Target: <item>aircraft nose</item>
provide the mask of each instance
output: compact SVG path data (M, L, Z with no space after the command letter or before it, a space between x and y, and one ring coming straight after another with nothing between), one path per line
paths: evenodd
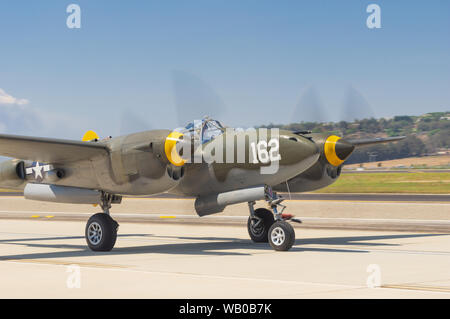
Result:
M319 149L315 143L306 138L301 137L297 137L288 139L290 140L285 149L287 154L289 154L288 158L294 162L298 162L303 161L311 157L320 153ZM295 143L289 142L291 141L295 141Z
M319 149L315 143L311 141L307 140L302 146L303 146L303 151L307 157L309 157L320 153Z

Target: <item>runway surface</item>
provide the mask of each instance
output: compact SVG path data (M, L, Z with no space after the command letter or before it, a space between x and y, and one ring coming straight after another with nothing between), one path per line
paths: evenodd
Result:
M294 199L283 202L287 207L285 212L293 214L304 222L300 225L295 226L305 228L324 228L374 230L450 232L450 203L443 201L434 202L422 201L413 202L401 201L383 202L379 201L333 200L299 200ZM166 198L125 198L121 205L113 205L111 212L112 216L120 222L154 223L159 222L170 223L232 225L245 225L249 214L247 203L228 206L222 213L200 218L194 211L194 199ZM91 205L79 205L61 204L29 201L20 196L0 197L0 219L25 219L71 221L86 221L92 215L100 209ZM265 207L265 202L259 201L255 207Z
M95 253L87 250L83 235L85 223L47 220L1 220L0 225L0 298L196 298L450 298L450 234L402 232L338 230L296 229L297 241L290 252L275 252L266 244L254 244L249 240L245 227L205 225L121 223L119 236L115 249L106 253Z
M112 215L120 223L119 236L115 248L109 253L93 253L87 249L84 237L84 229L87 218L100 210L90 205L69 205L28 201L20 196L2 196L0 200L0 298L286 298L450 298L450 204L445 201L392 201L332 199L327 200L307 199L286 200L287 212L293 213L303 221L302 225L295 224L297 240L290 252L275 252L266 244L254 244L249 240L246 228L248 209L246 204L231 205L221 214L199 218L193 208L193 199L167 198L125 198L121 205L113 206ZM264 202L258 202L256 207L263 207Z
M380 194L382 193L372 194L358 193L360 194L344 193L341 194L337 193L280 193L284 198L292 200L309 200L332 201L369 201L392 202L446 202L450 203L450 195L443 194ZM194 199L191 197L186 197L165 193L161 194L142 197L138 198L179 199ZM0 192L0 197L23 196L23 193L19 192Z

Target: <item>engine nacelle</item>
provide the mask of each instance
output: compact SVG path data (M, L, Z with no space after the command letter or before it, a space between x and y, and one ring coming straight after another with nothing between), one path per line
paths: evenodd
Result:
M315 190L323 188L332 184L337 180L341 173L342 166L336 167L324 162L319 161L306 171L287 181L288 187L285 182L274 187L274 190L278 191L287 192L306 192Z
M54 185L40 184L36 184L30 183L25 186L24 192L24 196L26 199L33 200L62 203L83 204L97 204L101 202L101 192L94 190L72 187Z
M23 161L15 160L10 160L0 163L0 186L3 187L19 188L23 185L25 178L25 165Z
M65 177L65 171L62 169L54 169L47 172L45 180L47 182L56 182Z
M288 187L285 182L274 187L274 190L288 192L305 192L320 189L332 184L337 180L340 175L344 161L351 153L354 149L354 146L334 135L323 133L307 133L301 135L315 142L321 151L321 154L317 162L307 170L291 179L287 181Z

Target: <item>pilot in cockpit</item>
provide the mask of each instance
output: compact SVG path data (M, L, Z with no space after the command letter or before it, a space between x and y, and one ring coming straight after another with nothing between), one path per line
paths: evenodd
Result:
M210 119L209 117L205 117L201 120L196 120L190 123L185 127L184 132L185 135L193 135L194 139L201 140L202 145L203 144L209 141L222 134L225 130L224 126L220 122L216 120Z

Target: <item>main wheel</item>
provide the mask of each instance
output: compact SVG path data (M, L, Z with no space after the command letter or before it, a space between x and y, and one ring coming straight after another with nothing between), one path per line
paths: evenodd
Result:
M269 232L269 242L272 248L278 251L286 251L290 249L293 245L295 241L295 233L294 229L291 224L285 221L277 221L270 227Z
M252 241L255 242L268 242L268 235L269 229L275 221L273 215L273 214L270 210L263 208L259 208L255 210L255 215L257 218L250 216L247 224L248 228L248 232Z
M110 251L114 247L117 237L118 223L115 221L108 215L104 213L98 213L90 217L86 225L85 234L86 241L90 249L94 251Z

